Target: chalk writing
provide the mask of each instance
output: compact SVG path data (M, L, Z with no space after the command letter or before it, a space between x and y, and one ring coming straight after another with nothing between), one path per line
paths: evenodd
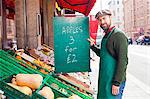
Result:
M74 44L74 40L75 41L73 37L74 36L70 36L70 40L69 44Z
M77 62L76 55L74 54L68 54L67 60L67 64L72 63L73 63Z
M54 33L54 49L55 67L55 71L56 73L77 72L81 72L90 71L89 63L90 61L89 56L89 50L90 48L89 43L87 40L88 37L89 39L89 21L88 17L54 17L53 21Z
M63 26L62 29L62 34L73 34L82 33L83 31L82 26Z
M74 47L75 46L71 47L71 46L69 46L68 45L65 47L65 52L66 52L66 54L68 54L67 56L67 64L69 64L69 63L74 63L77 62L76 54L74 54L75 50L77 50L77 47ZM69 39L69 45L73 45L75 43L75 40L73 36L70 36L70 39ZM69 54L68 53L69 53Z

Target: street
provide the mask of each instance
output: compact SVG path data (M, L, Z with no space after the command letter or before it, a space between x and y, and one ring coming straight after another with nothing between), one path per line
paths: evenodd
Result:
M127 71L138 80L146 86L149 86L150 84L150 60L149 62L150 58L150 46L136 45L130 45L128 51L128 56L129 60L128 67Z
M150 69L150 61L149 63L150 57L150 46L138 45L129 45L128 53L129 63L128 62L127 77L126 86L124 92L123 99L150 99L150 71L149 73Z

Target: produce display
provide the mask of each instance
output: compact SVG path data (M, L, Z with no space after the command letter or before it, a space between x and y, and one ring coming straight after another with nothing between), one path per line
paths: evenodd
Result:
M31 66L32 68L40 70L40 72L45 73L43 74L48 74L49 72L53 72L54 70L54 68L50 65L47 64L43 62L38 59L36 59L26 54L22 51L20 52L16 52L16 58L25 62Z
M7 96L8 99L10 97L14 99L19 98L29 99L30 98L34 98L34 95L36 91L42 84L41 83L39 87L39 85L36 84L38 83L35 84L34 85L32 81L29 80L33 79L33 77L32 79L33 75L36 75L34 74L24 74L29 76L27 77L29 78L24 77L26 78L22 77L23 75L21 74L14 75L16 74L12 75L2 79L0 82L0 89L4 91L6 96ZM19 79L21 81L16 80ZM36 74L37 76L38 75L40 74ZM38 77L37 81L39 79ZM17 75L17 79L16 78Z
M54 53L53 49L48 47L49 46L43 45L41 50L31 49L30 49L27 54L23 49L15 51L13 54L9 52L9 53L2 50L0 50L0 71L3 71L0 75L0 81L1 87L0 85L0 90L3 90L7 97L14 97L9 94L13 94L15 91L15 95L14 98L18 97L20 98L24 97L31 98L36 97L40 99L46 97L44 98L51 99L57 99L55 98L62 99L92 99L93 92L90 88L90 82L88 74L88 72L81 73L81 72L76 73L56 74L54 72ZM8 81L7 77L10 77Z
M0 99L6 99L6 96L4 95L4 91L0 90Z
M32 95L32 91L31 88L30 88L26 86L19 86L12 83L7 83L8 85L14 88L27 95L31 96Z
M54 99L54 94L51 88L47 86L44 86L38 93L43 96L47 99Z
M33 90L37 89L42 85L43 77L39 74L17 74L14 78L17 85L21 86L25 86L29 87Z
M73 76L68 75L71 73L68 74L60 74L54 77L58 78L56 79L58 80L65 84L69 85L67 86L72 86L73 87L79 91L90 96L92 96L93 92L92 89L91 91L89 87L91 87L83 82L81 81L83 80L79 80L77 79Z

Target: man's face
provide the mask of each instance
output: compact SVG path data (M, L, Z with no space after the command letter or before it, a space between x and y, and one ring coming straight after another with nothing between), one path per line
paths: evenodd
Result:
M106 16L100 16L98 20L99 22L100 27L105 31L107 31L111 25L111 19L109 15L104 15Z

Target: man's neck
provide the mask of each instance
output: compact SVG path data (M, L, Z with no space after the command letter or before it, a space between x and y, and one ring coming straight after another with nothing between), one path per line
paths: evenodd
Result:
M105 34L109 34L115 26L110 26L108 30L103 32L107 33Z

